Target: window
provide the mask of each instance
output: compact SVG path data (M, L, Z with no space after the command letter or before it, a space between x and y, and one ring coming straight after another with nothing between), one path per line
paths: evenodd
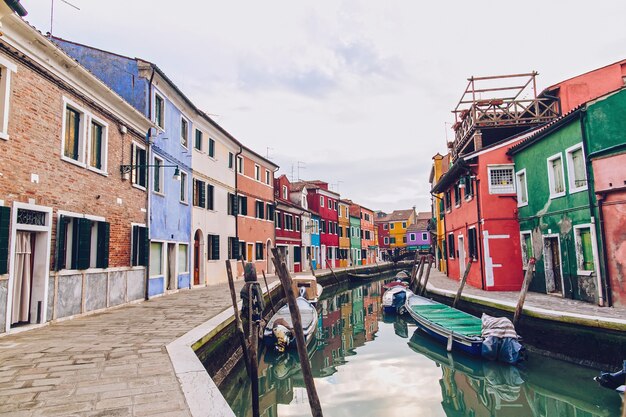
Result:
M414 241L416 240L416 234L414 233L410 233L409 238L409 240Z
M326 222L325 220L321 220L320 223L320 229L321 233L326 233Z
M520 207L528 205L527 180L526 179L526 171L527 170L523 169L516 173L517 203L518 207Z
M585 162L583 152L582 143L569 148L566 151L568 173L569 189L570 193L582 191L587 189L587 182Z
M205 182L200 180L194 179L193 182L193 205L197 207L206 208L206 193ZM182 175L181 178L182 181Z
M239 254L240 258L242 258L247 261L248 260L247 257L246 244L244 241L240 241L239 244Z
M293 231L293 216L289 214L285 214L285 230Z
M257 242L255 244L255 259L258 260L263 260L264 258L264 256L263 243Z
M422 232L422 238L421 236L422 241L426 242L427 240L428 242L428 233L424 232L423 234Z
M188 272L188 245L186 244L179 244L178 249L178 273L184 273Z
M389 228L393 230L394 228L394 223L390 223L389 227L391 227Z
M343 228L344 227L340 226L338 228L338 233L339 237L343 237Z
M237 197L238 203L238 212L240 215L244 215L244 216L248 214L247 197L245 196L239 196Z
M55 266L56 270L67 269L82 270L90 268L107 268L109 259L109 248L110 224L106 222L93 220L81 217L76 217L61 215L58 220L56 265Z
M10 86L11 74L17 71L16 65L7 60L0 58L0 139L9 140L8 131L9 108L10 96Z
M488 167L489 177L489 194L506 194L515 193L515 185L513 181L514 173L514 167L507 165L494 165Z
M237 211L236 202L236 197L233 193L228 193L227 210L227 214L235 216ZM231 259L235 259L233 258L228 258Z
M332 202L329 198L328 201L328 209L332 209Z
M208 234L207 237L207 260L220 260L220 239L219 235L212 235Z
M154 107L155 123L162 129L164 129L164 115L165 111L164 100L161 96L155 93L155 105L154 103L155 109Z
M405 236L403 236L403 243L407 243L407 237Z
M150 249L150 242L148 236L148 228L142 226L134 225L131 230L132 234L131 261L131 266L148 266L148 253Z
M575 234L575 240L577 264L578 275L587 275L595 270L593 252L591 233L591 230L589 226L574 226Z
M336 201L333 203L334 212L335 211L339 210L338 209L338 205Z
M187 120L183 117L181 117L181 124L180 137L181 145L186 148L188 148L189 132L189 124Z
M140 187L146 188L147 183L147 172L146 167L147 153L145 149L140 145L134 142L133 142L131 146L131 164L135 167L131 173L131 179L132 183Z
M210 138L209 137L208 146L208 156L212 158L216 157L215 156L215 143L214 139Z
M300 218L297 217L296 216L294 221L295 223L295 230L298 232L300 232Z
M229 237L228 240L228 259L239 259L239 244L238 240L234 237Z
M265 203L262 201L256 201L255 206L255 214L256 218L263 219L265 218L265 214L264 211L265 207Z
M242 157L238 155L237 160L237 169L238 173L243 174L244 172L244 162Z
M155 156L153 164L154 164L153 188L153 192L162 194L164 190L163 177L163 159Z
M106 146L107 142L107 129L105 124L94 120L92 116L89 143L89 167L99 171L106 171L106 154L107 150Z
M150 260L149 272L150 276L159 276L163 275L163 243L159 242L150 242Z
M320 196L320 207L323 208L324 206L324 197L322 196Z
M389 239L388 237L384 237L384 244L387 245L389 244Z
M282 198L286 200L288 199L288 191L287 186L283 185L282 188Z
M396 239L395 237L391 237L390 239L390 243L392 244L396 244Z
M255 180L260 181L260 166L255 164Z
M203 133L203 132L197 129L195 131L195 135L194 148L198 150L202 151Z
M268 185L270 185L271 181L271 175L269 170L265 170L265 183Z
M384 223L386 224L383 224L383 230L388 230L388 224Z
M234 161L234 154L231 152L229 152L228 159L228 167L229 169L233 169Z
M274 205L268 203L267 206L267 220L274 221L275 217L275 209Z
M444 195L445 201L445 206L446 210L450 211L452 207L451 198L451 191L449 190L447 190Z
M563 165L562 160L561 154L557 154L547 159L548 171L548 178L549 182L550 198L553 198L562 196L565 194Z
M276 222L275 220L276 228L278 229L282 229L283 227L283 215L280 211L276 213Z
M459 183L456 183L454 187L455 205L457 207L459 207L461 203L461 191Z
M65 118L64 147L63 156L78 162L82 162L82 149L84 144L82 143L81 126L84 114L66 104L65 111Z
M403 229L407 227L407 223L406 222L402 222L402 227Z
M528 266L528 262L533 256L532 237L532 233L529 231L523 231L520 233L521 247L521 251L523 266L525 270Z
M188 201L187 194L187 175L186 173L181 171L180 174L180 202L186 203Z
M207 184L206 195L206 209L210 210L214 210L214 186L210 184Z
M465 200L469 200L473 197L474 191L472 177L468 175L464 177L465 179Z
M476 229L475 227L473 228L469 228L468 231L468 247L469 257L473 259L478 259L478 246Z
M454 259L455 255L455 251L454 236L451 232L448 236L448 250L449 258Z

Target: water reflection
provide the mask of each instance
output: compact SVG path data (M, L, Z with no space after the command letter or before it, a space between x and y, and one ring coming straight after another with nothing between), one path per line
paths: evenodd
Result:
M327 295L319 304L319 319L317 337L309 346L308 352L322 405L326 414L333 416L402 416L493 417L594 417L619 415L619 397L612 392L599 388L591 379L595 371L534 355L524 369L496 363L477 360L461 354L452 354L417 330L408 318L383 315L381 307L381 281ZM265 417L308 416L310 413L297 353L278 355L272 352L263 352L259 362L261 415ZM250 390L244 367L240 365L220 387L238 417L251 416Z

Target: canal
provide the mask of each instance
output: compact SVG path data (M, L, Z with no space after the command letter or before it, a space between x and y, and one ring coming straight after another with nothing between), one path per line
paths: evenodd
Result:
M473 359L461 354L451 354L418 330L409 318L384 315L381 308L382 280L363 285L326 290L317 308L320 313L317 337L308 347L317 389L325 417L398 417L403 416L446 417L582 417L619 416L621 400L616 393L599 387L592 379L597 371L533 354L521 368ZM297 353L279 355L262 351L259 360L261 416L268 417L311 416ZM220 385L220 390L238 417L251 417L250 387L243 364L239 363Z

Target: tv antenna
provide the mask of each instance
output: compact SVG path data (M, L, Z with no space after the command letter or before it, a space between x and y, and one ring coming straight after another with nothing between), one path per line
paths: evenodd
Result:
M301 179L300 174L300 169L306 169L306 163L302 161L297 161L297 173L298 181L302 180Z
M268 147L266 147L266 159L270 159L270 156L268 155L271 153L269 152L274 150L274 148Z
M50 29L49 33L51 37L52 36L53 30L54 8L54 6L55 0L51 0L51 4L50 23ZM62 2L70 6L79 11L80 11L80 8L73 4L65 0L59 0Z

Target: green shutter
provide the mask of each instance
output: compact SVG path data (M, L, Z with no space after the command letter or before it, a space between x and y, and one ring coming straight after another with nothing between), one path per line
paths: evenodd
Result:
M583 270L590 271L594 270L593 254L592 249L591 235L589 229L581 229L580 234L581 243L582 247L583 266Z
M89 219L79 218L75 225L79 226L76 234L77 240L74 247L76 248L74 268L81 270L88 269L90 265L91 239L91 231L92 223Z
M212 241L211 245L212 255L211 253L212 258L210 259L215 260L219 260L220 258L220 236L218 235L215 235L211 236Z
M203 208L207 207L206 206L206 192L205 183L201 181L198 182L199 192L199 206Z
M67 224L68 220L65 216L61 215L58 221L57 233L56 238L56 246L55 269L57 271L66 268L66 244Z
M9 239L10 212L10 208L2 206L0 209L0 275L8 273Z
M139 226L132 226L132 237L131 260L131 266L136 266L138 265L138 261L139 241Z
M110 223L106 222L98 222L97 225L97 248L96 267L101 268L108 268L109 264L109 252L110 230Z
M147 267L149 264L150 242L149 237L149 228L145 227L139 227L139 233L138 246L139 244L138 257L139 265Z

